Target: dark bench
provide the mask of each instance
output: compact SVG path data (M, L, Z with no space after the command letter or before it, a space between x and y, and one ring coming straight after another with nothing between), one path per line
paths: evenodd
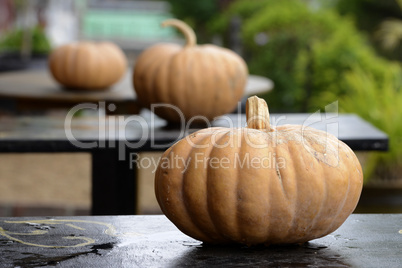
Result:
M97 215L115 215L134 214L136 210L136 189L137 185L136 158L139 152L163 151L190 132L183 132L180 128L167 125L165 121L158 118L145 109L140 115L122 116L113 116L77 117L71 118L71 125L68 118L40 116L32 117L22 116L18 117L0 117L0 152L20 153L29 152L35 153L48 152L89 152L92 156L92 214ZM312 116L308 114L271 114L271 124L303 124L330 132L346 143L355 151L384 151L388 149L388 136L354 114L316 114ZM246 118L244 114L228 114L212 122L212 126L225 126L244 127Z

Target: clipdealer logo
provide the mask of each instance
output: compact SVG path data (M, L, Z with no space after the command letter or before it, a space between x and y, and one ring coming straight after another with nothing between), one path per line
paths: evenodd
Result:
M84 103L74 106L67 114L64 121L64 129L66 136L70 143L79 148L86 150L98 148L117 149L118 153L118 160L125 161L128 156L130 163L130 167L144 168L147 167L155 170L158 163L164 164L164 159L157 160L140 157L138 152L143 150L141 149L146 143L154 151L163 151L181 139L187 138L190 143L189 134L193 133L196 129L191 129L191 124L194 119L185 122L184 116L178 107L168 104L154 104L151 108L150 118L145 118L140 115L111 115L105 116L105 111L115 111L116 107L114 104L107 105L104 101L97 104L91 103ZM155 126L162 121L157 119L153 111L160 107L172 109L181 117L178 134L175 140L164 144L157 144L155 136ZM304 121L302 125L302 132L309 127L318 123L321 127L324 126L324 131L328 132L337 137L339 132L338 115L338 101L329 104L325 108L325 112L318 111L309 115ZM94 126L97 126L97 140L92 140L87 139L74 129L75 116L78 112L89 109L96 112L96 117ZM199 164L206 162L210 165L224 168L229 164L234 165L236 162L236 167L261 165L259 166L267 166L272 165L268 160L272 155L264 159L255 159L255 157L245 156L247 158L241 159L239 155L234 163L229 163L227 159L204 159L200 156L196 159L191 159ZM237 119L235 123L231 117L224 115L219 117L218 121L229 128L241 128L246 126L241 123L242 114L237 114ZM275 126L289 123L288 116L285 114L274 117L270 125ZM213 126L205 117L197 116L197 120L204 120L206 128ZM180 163L187 168L191 160L177 159L176 163ZM130 139L130 131L135 131L136 139ZM261 147L261 144L250 144L256 148ZM306 141L302 139L303 146L308 146ZM234 144L229 142L223 146L231 146ZM126 153L130 149L137 152ZM201 146L196 144L192 144L192 146ZM326 146L330 146L327 142Z

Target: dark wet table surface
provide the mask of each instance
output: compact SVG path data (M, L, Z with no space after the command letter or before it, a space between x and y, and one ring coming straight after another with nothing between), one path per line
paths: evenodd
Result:
M402 267L402 214L352 214L338 230L322 238L314 240L302 245L261 247L223 246L208 246L183 234L164 216L97 216L37 218L0 218L0 267L176 267L287 267Z

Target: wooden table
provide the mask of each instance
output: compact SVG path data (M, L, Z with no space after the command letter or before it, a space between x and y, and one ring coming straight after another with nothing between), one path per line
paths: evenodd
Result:
M128 70L126 74L121 80L106 91L99 91L89 92L69 90L64 89L52 78L50 73L45 69L15 72L0 73L0 100L9 101L16 111L21 111L32 110L43 111L47 109L58 108L69 109L78 104L85 103L94 103L98 104L101 101L106 103L106 105L112 103L117 106L115 111L105 110L110 114L138 114L141 106L137 101L135 92L132 83L132 71ZM273 89L273 83L270 79L263 77L254 75L250 75L245 90L244 96L249 96L264 93Z
M355 267L359 268L402 267L402 214L352 214L338 230L322 238L313 240L303 245L262 247L220 246L208 246L183 234L164 216L106 216L38 218L0 218L0 259L1 267L93 267L242 267Z
M41 116L0 117L0 152L22 153L61 152L89 152L92 156L92 215L124 215L134 214L136 210L136 177L138 164L136 160L138 153L152 151L164 151L181 138L198 129L181 129L176 126L169 126L166 122L145 109L140 115L122 116L114 116L80 117L72 118L69 124L69 118ZM271 114L271 123L276 125L291 124L305 125L330 132L346 143L355 151L384 151L388 149L388 136L354 114L323 114L312 116L308 114ZM229 114L218 118L212 122L211 126L238 127L245 127L246 119L244 114Z

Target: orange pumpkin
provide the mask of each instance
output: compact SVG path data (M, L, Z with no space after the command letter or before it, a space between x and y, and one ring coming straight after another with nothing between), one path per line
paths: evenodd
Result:
M175 106L160 107L153 110L157 115L171 122L181 122L181 120L199 119L210 120L217 116L233 111L243 95L248 75L248 69L242 58L230 50L209 44L196 46L196 38L192 29L180 20L172 19L163 22L162 26L173 26L182 31L186 39L186 43L184 47L177 44L164 43L155 45L147 49L137 58L134 68L133 81L138 100L143 106L151 109L152 104L169 104Z
M122 78L126 71L126 59L124 54L120 48L114 44L109 42L103 42L99 43L91 42L76 42L60 46L54 50L49 57L49 68L55 80L66 87L72 89L105 90Z
M268 108L264 100L253 97L247 100L248 128L210 128L199 130L176 143L163 154L155 175L155 192L159 205L166 216L184 233L196 239L212 244L227 244L236 243L249 245L266 244L264 245L301 243L327 235L337 229L355 209L362 191L363 173L359 162L352 149L332 135L322 131L297 125L270 126Z

